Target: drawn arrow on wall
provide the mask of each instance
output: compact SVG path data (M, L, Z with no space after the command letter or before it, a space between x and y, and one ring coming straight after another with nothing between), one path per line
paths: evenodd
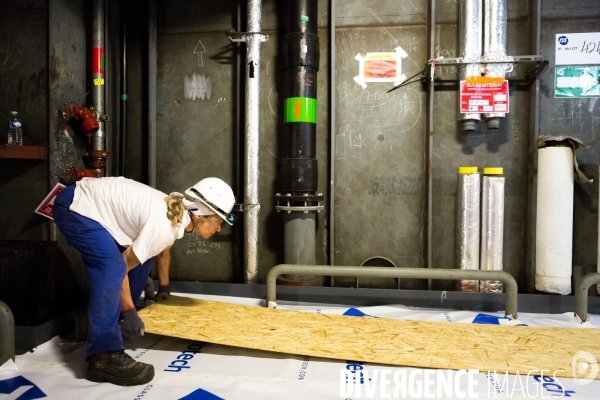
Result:
M201 41L199 40L193 52L194 54L198 54L198 65L199 67L203 67L203 58L202 53L206 53L207 51Z

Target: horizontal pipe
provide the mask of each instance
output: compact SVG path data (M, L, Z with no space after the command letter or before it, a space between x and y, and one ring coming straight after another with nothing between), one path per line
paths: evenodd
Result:
M590 287L595 284L600 283L600 273L592 273L586 275L580 279L577 285L575 295L575 315L580 317L582 323L586 322L588 318L587 314L588 304L588 292Z
M383 278L439 279L458 280L466 279L479 280L497 280L504 283L506 292L506 300L505 315L517 318L517 301L518 287L514 278L505 271L492 271L426 268L396 268L374 267L342 266L310 265L299 265L281 264L272 268L267 275L266 283L267 287L267 306L274 309L276 305L276 279L283 274L345 276L363 276Z

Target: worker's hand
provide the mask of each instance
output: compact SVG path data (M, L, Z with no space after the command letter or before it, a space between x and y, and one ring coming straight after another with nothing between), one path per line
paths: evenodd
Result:
M145 331L145 326L143 322L139 316L135 308L128 311L122 311L123 320L121 326L122 335L126 338L131 340L139 336L143 336Z
M154 300L155 302L159 302L168 300L170 296L170 284L168 284L164 286L159 286L159 289L156 294Z

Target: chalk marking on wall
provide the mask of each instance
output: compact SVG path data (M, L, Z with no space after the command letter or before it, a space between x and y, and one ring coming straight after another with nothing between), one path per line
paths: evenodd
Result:
M198 54L198 67L203 67L203 58L202 53L206 53L207 51L205 47L202 43L201 40L199 40L193 52L194 54Z
M283 121L283 119L278 115L279 107L278 108L279 101L277 88L278 87L274 86L270 89L268 97L268 104L270 109L270 113L276 117L280 120Z
M598 99L599 98L590 98L590 100L588 108L588 112L593 113L595 104Z
M336 135L336 160L340 160L345 159L345 134L340 134ZM339 154L343 152L342 156Z
M353 150L352 154L354 158L361 158L362 154L362 150L363 144L370 152L371 150L363 139L361 134L358 134L358 142L354 141L353 145L352 143ZM356 155L356 152L354 148L358 148L358 155ZM354 144L354 143L358 143L359 144Z
M208 77L203 74L197 74L193 73L191 77L186 74L184 78L184 95L185 99L190 99L194 100L197 98L203 100L210 100L212 93L212 79L209 75Z

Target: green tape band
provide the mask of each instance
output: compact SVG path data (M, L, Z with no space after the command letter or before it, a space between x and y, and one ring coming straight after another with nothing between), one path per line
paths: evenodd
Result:
M301 15L301 21L305 22L309 22L309 17L304 15Z
M284 116L284 122L303 122L316 123L317 100L313 98L297 97L285 99Z
M128 100L128 95L126 94L122 94L121 96L121 100Z

